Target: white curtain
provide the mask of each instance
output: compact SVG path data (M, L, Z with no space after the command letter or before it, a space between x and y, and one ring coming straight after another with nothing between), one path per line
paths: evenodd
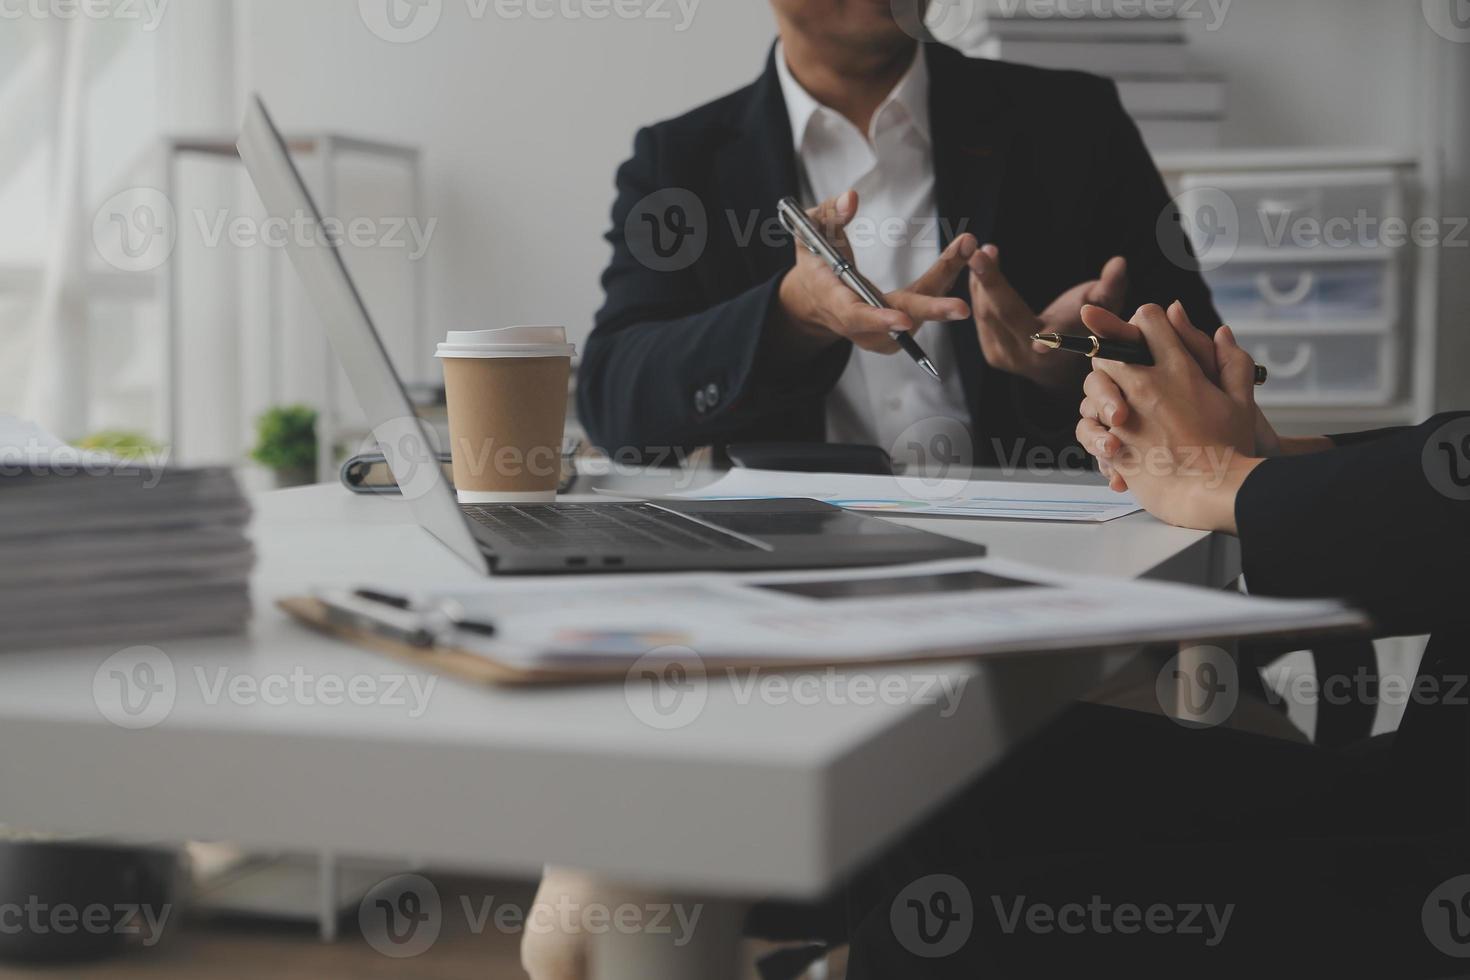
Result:
M89 17L68 20L55 19L35 27L39 43L45 46L49 85L30 94L31 99L52 98L54 105L51 145L52 181L47 212L49 237L30 334L32 346L23 411L25 416L66 439L85 435L88 421L86 341L88 310L84 278L86 258L83 247L88 225L84 213L84 148L87 50L91 25Z

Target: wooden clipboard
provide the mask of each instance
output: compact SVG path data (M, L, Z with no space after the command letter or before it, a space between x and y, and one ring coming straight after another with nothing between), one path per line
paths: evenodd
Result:
M626 669L583 669L558 671L526 668L496 661L484 655L450 647L418 647L392 640L367 630L346 626L331 620L325 605L313 597L297 596L277 600L277 606L300 622L319 632L340 638L419 667L434 669L466 680L500 686L521 686L599 682L624 679Z
M334 636L418 667L437 670L467 681L506 687L519 687L623 682L627 679L629 664L621 661L606 667L590 663L561 669L531 668L497 661L485 654L449 647L419 647L392 640L364 629L344 625L331 619L325 605L311 596L296 596L277 600L278 607L303 624L323 634ZM1182 635L1174 639L1130 643L1082 644L1055 650L1022 649L979 653L968 656L951 652L929 656L909 656L886 659L867 659L728 661L706 659L689 672L696 674L723 671L745 673L753 671L792 672L871 668L899 669L933 664L1039 656L1130 650L1167 643L1206 643L1218 641L1219 637ZM1264 631L1239 638L1254 640L1300 640L1308 646L1312 637L1362 635L1363 626L1337 626L1302 630Z
M315 597L297 596L278 600L277 606L300 622L321 633L339 638L421 668L435 669L467 681L510 687L595 684L626 681L630 665L623 660L605 667L593 663L565 669L529 668L497 661L483 653L448 647L420 647L392 640L376 633L332 620L326 606ZM739 662L705 659L698 664L686 665L694 676L729 670L739 673L754 671L807 671L837 668L882 667L896 668L936 663L954 663L978 658L951 654L926 658L909 657L880 660L783 661L777 660Z

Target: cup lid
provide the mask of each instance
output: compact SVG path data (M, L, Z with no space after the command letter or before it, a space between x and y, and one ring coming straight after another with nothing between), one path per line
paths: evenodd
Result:
M445 341L438 345L435 356L441 358L558 357L575 355L575 347L567 343L565 328L558 325L533 325L469 331L449 331Z

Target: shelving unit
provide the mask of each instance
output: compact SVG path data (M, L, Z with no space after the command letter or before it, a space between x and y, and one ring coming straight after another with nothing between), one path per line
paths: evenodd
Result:
M416 216L424 213L421 155L418 147L327 132L287 136L292 155L302 167L323 215L341 215L338 174L340 161L347 155L369 156L403 165L410 185L410 212ZM158 428L163 440L188 454L188 446L178 447L182 410L179 354L184 327L180 313L180 250L175 248L158 281L166 323L164 351L162 408ZM321 386L312 406L318 410L318 481L335 481L337 463L331 449L345 438L362 434L344 420L340 409L337 360L323 334L320 341L324 352ZM177 200L182 160L192 155L238 162L234 135L208 135L176 135L163 138L164 172L162 191L170 201ZM426 289L422 262L412 265L412 345L416 363L404 366L411 377L427 377ZM274 293L284 280L283 263L289 263L279 249L272 249L266 287ZM272 349L279 348L282 325L274 314L269 325Z
M1386 219L1401 219L1411 227L1416 215L1431 213L1432 189L1425 186L1414 153L1387 148L1272 151L1225 151L1162 155L1157 161L1178 198L1221 313L1256 357L1275 369L1276 383L1260 394L1283 430L1316 432L1416 422L1432 414L1434 402L1438 265L1437 246L1392 247L1373 240L1310 244L1290 240L1291 224L1307 217L1317 229L1346 220L1357 235L1359 212L1373 221L1379 234ZM1203 235L1190 209L1234 210L1235 227L1213 237Z

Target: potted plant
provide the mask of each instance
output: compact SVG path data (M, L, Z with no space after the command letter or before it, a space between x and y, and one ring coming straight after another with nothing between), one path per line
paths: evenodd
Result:
M292 405L271 408L256 420L257 443L250 456L274 472L277 486L283 488L315 483L318 451L316 432L317 411L307 406Z

